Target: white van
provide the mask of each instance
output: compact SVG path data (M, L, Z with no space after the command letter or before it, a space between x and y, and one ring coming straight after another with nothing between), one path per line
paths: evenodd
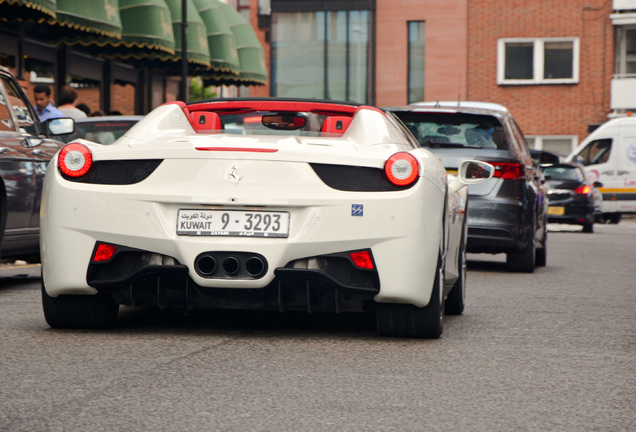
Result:
M603 195L603 217L613 223L618 223L623 213L636 213L636 117L624 117L610 120L602 125L588 136L573 153L568 156L567 160L582 163L591 181L598 181L603 184L600 189Z

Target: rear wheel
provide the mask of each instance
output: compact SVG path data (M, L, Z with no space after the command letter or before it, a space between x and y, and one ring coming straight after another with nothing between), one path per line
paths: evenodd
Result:
M88 295L61 295L57 297L53 297L49 296L45 289L44 284L41 285L43 309L46 321L52 328L83 329L104 329L114 327L117 318L119 306L110 296L104 294Z
M438 265L430 300L428 305L422 308L409 304L377 303L376 316L377 332L383 336L402 337L425 338L431 339L440 337L443 330L443 324L444 304L442 296L443 290L443 267L440 259L438 259Z
M535 256L535 265L538 267L543 267L547 265L547 224L544 224L544 231L543 240L540 247L536 249Z
M507 252L507 268L509 271L530 273L534 272L536 264L536 251L534 241L532 238L526 248L520 251Z
M594 231L594 224L593 222L591 223L587 223L583 224L583 230L581 230L585 233L593 233Z

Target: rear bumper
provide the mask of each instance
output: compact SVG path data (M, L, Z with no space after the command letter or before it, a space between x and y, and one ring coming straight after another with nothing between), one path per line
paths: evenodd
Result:
M582 215L579 217L553 216L548 217L548 222L550 223L582 225L580 224L594 223L594 215Z
M264 288L246 289L231 289L204 287L197 284L188 276L188 267L181 265L167 267L156 266L148 267L128 279L126 283L115 284L109 283L93 283L99 292L111 295L116 303L132 306L152 306L161 308L210 309L237 309L320 312L365 312L373 309L374 297L379 291L377 275L371 275L372 282L367 286L359 286L348 284L320 271L307 269L280 268L275 270L276 278Z
M593 205L590 203L567 203L551 202L551 207L563 207L563 215L552 214L548 214L548 222L552 223L571 224L593 223L595 211Z
M532 238L534 229L532 216L528 207L515 200L499 200L495 201L470 197L467 222L468 226L467 252L476 253L499 253L524 249Z

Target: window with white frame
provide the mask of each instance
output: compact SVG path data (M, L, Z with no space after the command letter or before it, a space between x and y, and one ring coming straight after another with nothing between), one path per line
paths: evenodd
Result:
M556 154L564 158L568 156L578 145L578 136L530 136L526 135L526 139L528 143L528 147L531 149L542 150L548 151Z
M617 28L617 74L632 77L636 76L636 26L623 26Z
M497 82L504 85L535 84L567 84L578 83L579 75L579 38L529 38L499 39L498 44L498 71Z

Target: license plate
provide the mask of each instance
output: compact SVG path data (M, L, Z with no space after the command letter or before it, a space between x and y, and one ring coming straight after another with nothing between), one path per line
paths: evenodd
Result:
M549 206L548 208L548 212L546 212L550 215L564 215L564 207L562 206Z
M290 216L289 212L253 211L219 210L204 210L180 209L178 213L177 226L177 234L187 236L223 236L246 237L288 237Z

